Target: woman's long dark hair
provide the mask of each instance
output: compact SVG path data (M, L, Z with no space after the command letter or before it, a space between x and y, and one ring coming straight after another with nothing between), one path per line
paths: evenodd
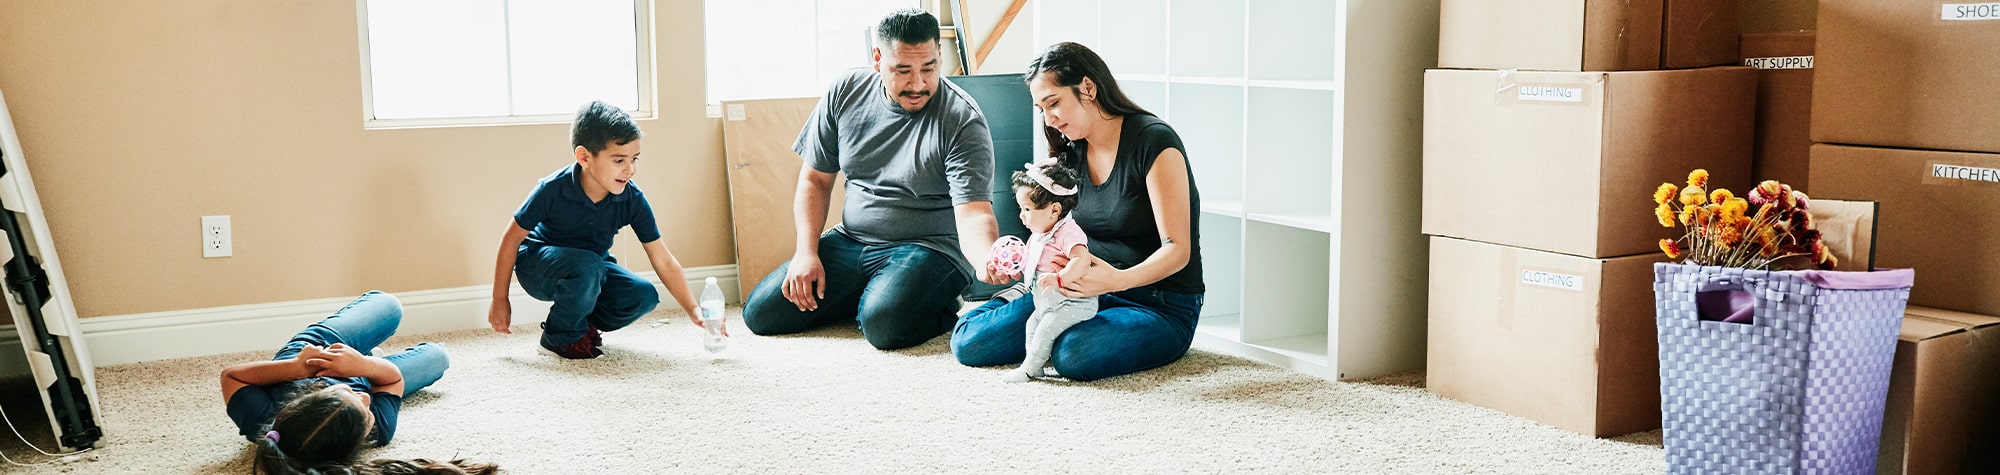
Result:
M1106 64L1099 55L1083 45L1072 42L1063 42L1052 45L1030 63L1024 76L1024 80L1031 83L1044 74L1051 74L1055 85L1070 88L1073 98L1081 100L1078 88L1084 78L1088 78L1097 85L1095 101L1104 112L1112 116L1153 115L1129 99L1121 90ZM1073 145L1059 130L1045 125L1043 130L1049 149L1049 156L1067 157Z
M323 389L330 385L324 380L315 378L309 382L297 384L286 393L287 402L275 415L267 430L279 435L275 438L267 436L258 440L253 472L273 474L336 474L375 475L459 474L486 475L497 472L497 466L458 460L438 462L427 459L378 459L356 464L357 455L366 444L372 428L365 408L360 408Z

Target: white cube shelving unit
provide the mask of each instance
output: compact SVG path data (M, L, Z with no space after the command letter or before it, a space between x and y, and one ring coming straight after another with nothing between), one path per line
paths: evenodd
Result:
M1176 127L1202 198L1200 230L1207 292L1196 344L1331 379L1363 378L1422 369L1425 351L1427 247L1420 230L1422 73L1437 63L1438 0L1038 0L1034 7L1034 34L1038 47L1066 40L1085 44L1103 56L1128 96Z

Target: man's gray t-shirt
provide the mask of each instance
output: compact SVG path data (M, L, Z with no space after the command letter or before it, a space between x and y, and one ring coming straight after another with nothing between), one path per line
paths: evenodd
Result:
M908 112L888 97L879 72L857 67L835 81L813 111L793 148L816 170L828 173L845 172L847 180L841 223L832 229L865 244L914 243L950 256L960 272L970 279L974 271L959 250L954 205L990 200L993 156L991 136L985 118L969 95L948 81L940 80L929 102L920 112Z

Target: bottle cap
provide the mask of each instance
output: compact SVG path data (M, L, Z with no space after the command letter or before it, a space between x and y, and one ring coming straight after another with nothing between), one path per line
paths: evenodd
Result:
M717 278L713 276L710 276L705 279L705 284L717 284Z

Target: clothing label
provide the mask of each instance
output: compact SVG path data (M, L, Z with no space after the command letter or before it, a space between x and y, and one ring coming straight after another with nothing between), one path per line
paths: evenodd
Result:
M1546 287L1576 291L1584 291L1582 277L1578 276L1525 269L1520 272L1521 283Z
M1931 164L1931 177L1939 178L1996 183L2000 183L2000 169L1983 168L1942 164Z
M1583 89L1571 87L1539 86L1522 85L1517 88L1517 98L1522 101L1553 102L1583 102Z
M2000 2L1985 3L1957 4L1950 3L1942 4L1942 12L1941 19L1953 21L1975 21L2000 20Z
M1758 69L1770 70L1779 69L1813 69L1814 56L1789 56L1787 57L1744 58L1743 65Z
M747 119L745 105L741 104L728 104L726 107L726 116L728 121L742 121Z

